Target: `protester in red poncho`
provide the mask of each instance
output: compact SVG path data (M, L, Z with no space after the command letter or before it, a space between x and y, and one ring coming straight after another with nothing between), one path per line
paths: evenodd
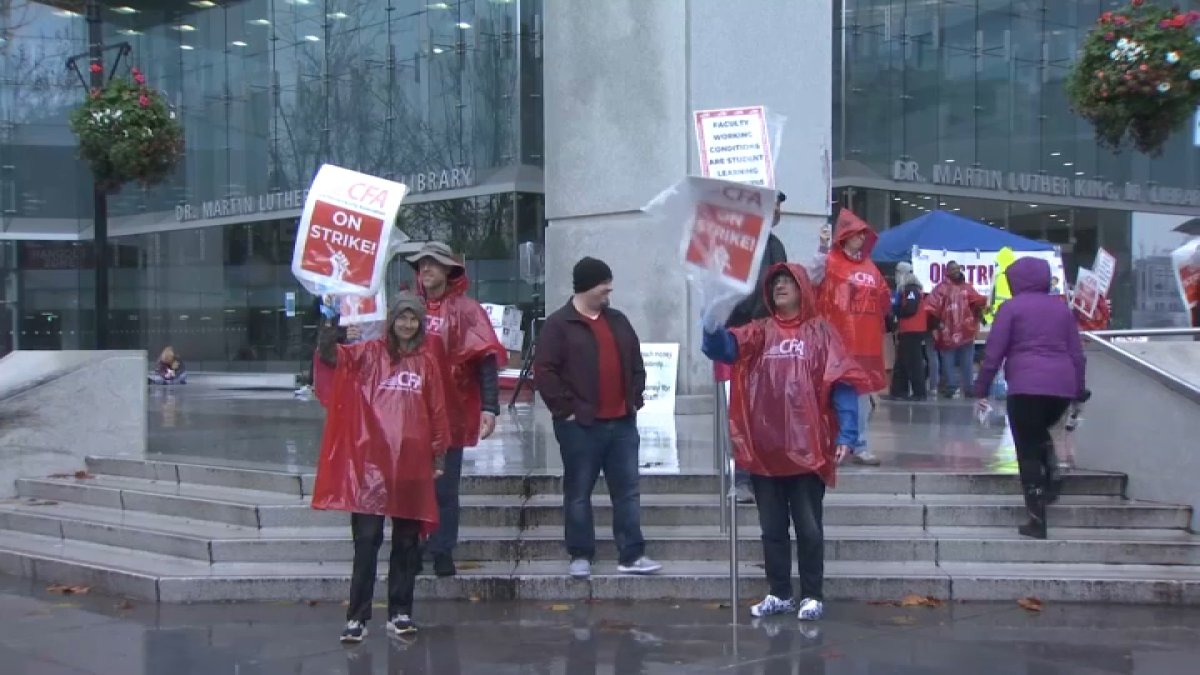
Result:
M426 331L443 348L447 403L451 439L446 458L446 468L436 485L441 527L427 541L427 550L432 555L435 575L445 577L457 574L452 552L458 542L462 456L464 448L473 446L493 433L499 412L498 393L498 371L507 361L507 353L499 341L486 312L480 303L466 295L469 283L464 265L448 245L438 242L430 242L408 260L416 272L420 295L425 299L427 311Z
M750 473L760 520L766 572L771 594L750 610L755 617L797 610L791 582L790 525L795 524L800 585L799 619L816 620L823 615L823 500L826 488L835 486L837 464L850 453L858 438L858 392L870 388L871 378L847 352L836 329L818 314L813 289L805 269L792 263L773 266L764 289L772 317L704 335L703 352L715 361L734 364L730 408L730 431L737 467Z
M366 634L366 624L370 619L378 553L383 540L384 517L392 517L393 535L388 577L388 632L400 634L417 631L411 618L416 575L420 564L419 540L437 527L438 518L434 487L435 473L440 473L449 440L441 368L434 351L425 344L423 303L413 293L401 293L389 312L384 337L348 345L337 345L337 327L328 323L320 329L318 352L321 361L333 370L328 410L312 502L313 508L350 511L355 552L346 627L342 635L343 642L359 642Z
M879 237L868 224L844 207L838 211L832 251L828 249L828 239L824 240L810 278L819 284L817 291L818 312L835 327L847 349L869 376L869 384L860 395L858 441L851 459L854 463L875 466L881 462L868 448L868 428L872 404L870 395L887 387L884 359L885 319L891 308L891 295L885 279L871 259L871 253Z
M966 279L959 264L951 260L946 267L946 276L927 297L926 304L928 314L935 319L937 326L933 336L942 369L942 379L949 394L957 388L959 392L955 396L969 396L973 388L974 370L975 340L980 331L982 315L989 302ZM956 366L958 370L957 381L954 374Z
M1108 300L1104 295L1100 295L1092 317L1088 318L1079 308L1072 306L1072 310L1075 315L1080 331L1086 332L1107 330L1111 319L1111 309Z

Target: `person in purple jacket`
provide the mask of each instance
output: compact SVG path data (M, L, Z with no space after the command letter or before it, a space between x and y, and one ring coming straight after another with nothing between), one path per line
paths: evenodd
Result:
M1072 402L1085 397L1085 359L1077 325L1070 309L1061 297L1051 295L1052 277L1050 265L1043 259L1028 257L1016 261L1005 271L1013 297L1000 307L987 341L985 358L975 385L975 396L985 398L1000 367L1004 365L1008 388L1007 413L1015 444L1029 522L1018 529L1021 535L1039 539L1046 539L1046 506L1056 498L1050 461L1054 454L1050 430L1064 414Z

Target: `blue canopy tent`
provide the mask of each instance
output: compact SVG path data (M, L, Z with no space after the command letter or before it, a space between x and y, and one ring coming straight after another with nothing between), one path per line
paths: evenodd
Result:
M881 233L871 257L877 262L897 262L911 260L914 246L925 249L939 249L949 251L986 251L993 252L1008 247L1015 251L1054 251L1053 245L1033 240L941 210L936 210Z

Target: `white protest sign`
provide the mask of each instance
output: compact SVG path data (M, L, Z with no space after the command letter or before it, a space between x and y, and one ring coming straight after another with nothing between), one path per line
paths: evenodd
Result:
M318 295L346 295L373 296L382 285L396 216L408 189L401 184L327 164L322 166L310 187L297 234L292 263L293 275L307 290Z
M1072 299L1071 306L1079 311L1089 319L1094 318L1096 310L1104 290L1103 280L1091 270L1080 268L1077 275L1076 283Z
M997 252L987 251L948 251L928 249L918 249L914 254L912 262L915 274L926 292L930 292L939 283L945 279L946 266L951 262L957 262L962 269L967 281L981 294L988 298L995 282ZM1059 295L1065 275L1064 266L1060 256L1052 251L1019 251L1014 254L1017 258L1034 257L1046 260L1051 266L1052 274L1058 281Z
M761 106L698 111L694 113L702 176L723 179L763 187L774 187L774 169L765 109Z
M642 473L679 473L679 464L675 420L676 385L678 372L679 343L642 343L641 349L646 375L643 408L638 412L637 421L641 441L639 453L639 465Z
M682 250L683 264L693 276L716 282L733 293L743 296L754 291L764 251L769 237L775 202L775 190L708 178L688 177L682 184L684 194L679 206L686 221Z
M386 289L382 288L374 296L343 295L338 297L338 309L340 316L339 324L344 325L358 325L384 321L387 316L388 306L386 296Z
M1100 287L1103 295L1107 296L1115 277L1117 261L1115 257L1103 248L1100 248L1097 253L1092 270L1091 270L1101 283Z

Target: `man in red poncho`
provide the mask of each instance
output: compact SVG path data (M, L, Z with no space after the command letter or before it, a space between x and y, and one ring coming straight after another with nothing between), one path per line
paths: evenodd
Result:
M980 331L982 316L989 302L966 279L960 265L955 261L950 261L946 267L946 276L933 290L926 299L927 312L938 324L933 336L942 369L942 378L948 393L956 397L970 396L973 387L974 373L975 340ZM955 366L958 370L958 379L955 378Z
M857 464L877 466L882 462L868 448L869 420L872 408L870 395L887 387L884 359L885 320L891 309L891 293L883 276L871 259L871 253L879 237L867 224L848 209L843 208L838 211L832 251L826 235L823 239L816 263L810 271L812 280L817 283L817 307L820 314L835 327L847 349L867 373L870 383L861 393L859 400L858 437L851 461Z
M498 370L507 361L507 353L497 338L488 315L479 302L467 296L469 281L463 264L447 244L432 241L408 259L416 272L420 293L427 306L426 332L443 348L447 402L451 439L444 472L436 484L441 526L427 542L427 550L432 556L436 576L447 577L456 575L453 552L458 540L460 503L460 482L464 448L471 447L494 432L499 411L498 394Z
M434 479L441 470L449 438L439 357L425 344L424 307L420 299L411 293L401 293L389 311L384 337L340 346L334 321L321 327L317 354L323 364L333 370L329 405L312 502L313 508L349 511L355 551L346 626L340 639L355 644L365 637L372 612L372 600L385 517L393 518L393 536L388 575L388 631L395 634L413 633L418 629L411 619L416 575L420 565L419 539L433 531L438 521Z
M705 334L703 350L710 359L734 365L730 407L730 432L737 467L750 473L759 515L769 595L750 610L755 617L797 611L800 620L818 620L823 614L823 573L824 569L823 502L826 487L835 487L837 464L850 454L858 439L858 391L867 391L872 379L848 353L836 329L818 314L811 282L801 265L779 264L772 267L765 289L771 317L754 321L744 326ZM790 526L795 525L801 601L797 604L791 582Z

